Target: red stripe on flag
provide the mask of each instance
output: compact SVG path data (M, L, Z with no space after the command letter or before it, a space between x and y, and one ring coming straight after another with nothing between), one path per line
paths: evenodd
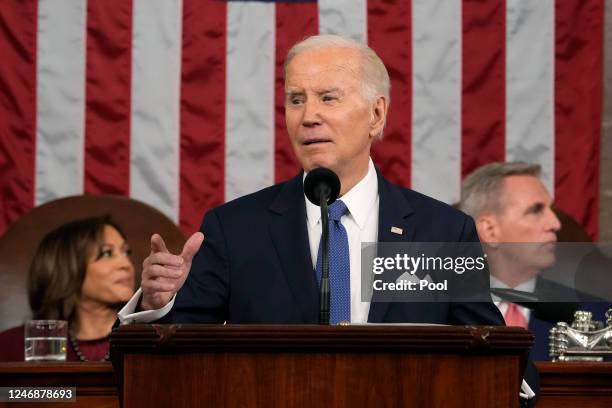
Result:
M409 187L411 179L411 166L412 76L412 35L411 31L412 21L410 0L391 1L371 0L368 3L368 43L374 49L384 62L389 72L391 80L391 103L388 115L383 141L374 143L372 155L375 162L387 178L394 182Z
M189 234L198 229L204 212L224 202L225 137L226 31L227 7L226 2L211 0L183 0L183 34L180 113L181 138L180 145L180 224L184 232Z
M462 177L476 168L488 162L505 160L505 75L506 53L506 1L487 2L479 0L464 0L462 11L463 16L462 61Z
M8 1L0 3L0 53L4 61L0 64L0 107L2 111L0 123L0 235L4 232L7 226L34 206L34 188L36 128L36 51L37 29L37 2L31 1L20 2Z
M287 134L284 116L284 91L283 66L286 55L291 46L307 37L318 33L318 3L312 3L276 3L276 36L275 59L275 181L280 182L294 177L301 168L295 157Z
M575 0L556 1L555 18L555 129L556 133L555 150L555 198L558 206L585 227L592 238L596 239L598 230L598 201L600 149L603 77L603 26L604 4L602 0L587 1Z
M131 60L132 16L132 2L123 0L107 0L103 1L89 1L87 5L87 33L85 138L84 177L84 192L95 193L129 195L130 140Z

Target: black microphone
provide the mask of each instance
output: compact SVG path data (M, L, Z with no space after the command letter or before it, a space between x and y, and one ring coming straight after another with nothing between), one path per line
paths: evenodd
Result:
M319 167L309 172L304 181L304 191L308 199L315 205L319 206L321 202L321 198L325 198L327 206L331 204L338 198L340 191L340 181L337 175L330 169Z
M322 249L322 264L320 290L320 305L319 324L323 324L328 325L330 316L330 297L329 274L329 241L328 218L328 206L338 198L340 190L340 181L337 175L333 171L326 168L316 168L308 173L304 181L304 191L306 196L312 203L321 207L322 233L321 239Z
M555 324L560 321L570 323L573 321L575 311L579 309L576 302L554 302L544 301L548 298L554 298L554 296L548 297L543 291L539 296L532 293L520 291L512 289L500 288L491 288L490 292L504 300L514 303L532 310L534 317Z

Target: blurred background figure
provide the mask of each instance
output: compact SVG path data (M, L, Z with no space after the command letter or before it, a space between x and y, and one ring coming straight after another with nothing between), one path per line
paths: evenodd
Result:
M461 209L474 218L481 241L487 243L490 249L487 254L491 269L492 281L504 283L508 288L522 288L526 291L533 292L533 285L540 271L555 264L555 245L561 224L552 208L553 200L538 177L540 173L540 166L520 162L500 163L496 162L478 168L465 179L462 188ZM539 244L541 245L521 245L522 243Z
M539 178L541 166L522 162L495 162L480 167L465 178L462 187L462 200L459 207L474 218L479 237L487 254L491 277L491 287L513 289L534 294L540 299L569 300L565 302L547 302L531 303L529 309L494 297L495 303L504 317L508 326L519 326L530 329L537 339L532 351L534 360L548 360L548 337L550 328L558 321L571 321L575 309L589 309L593 306L594 317L602 320L606 305L576 303L578 295L574 289L542 278L542 271L555 266L557 234L561 228L561 223L553 208L553 199Z
M67 361L96 361L108 359L109 337L117 312L134 293L135 270L130 257L131 251L122 230L107 216L82 219L64 224L47 234L40 243L32 260L28 276L28 297L33 319L52 319L68 321ZM23 325L0 333L0 361L24 361L24 336Z

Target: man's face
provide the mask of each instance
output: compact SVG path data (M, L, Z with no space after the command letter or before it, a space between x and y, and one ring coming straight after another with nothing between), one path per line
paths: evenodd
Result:
M294 57L287 67L285 85L285 116L287 128L293 149L303 168L308 171L318 167L326 167L332 169L341 177L354 171L362 171L367 168L372 140L377 131L381 131L384 120L376 117L375 103L367 103L362 94L360 59L356 51L351 49L331 47L320 49L308 50Z
M539 179L533 176L518 175L506 177L504 180L501 197L502 209L496 217L498 243L502 244L502 249L506 254L527 267L534 268L540 270L552 266L555 261L554 249L557 238L556 233L560 228L560 222L552 210L552 199ZM519 245L506 243L519 243Z

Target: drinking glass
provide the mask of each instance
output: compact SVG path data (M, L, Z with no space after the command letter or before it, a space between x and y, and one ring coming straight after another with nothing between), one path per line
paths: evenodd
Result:
M25 339L25 361L66 361L67 331L68 326L67 321L57 320L33 320L27 322L24 329Z

